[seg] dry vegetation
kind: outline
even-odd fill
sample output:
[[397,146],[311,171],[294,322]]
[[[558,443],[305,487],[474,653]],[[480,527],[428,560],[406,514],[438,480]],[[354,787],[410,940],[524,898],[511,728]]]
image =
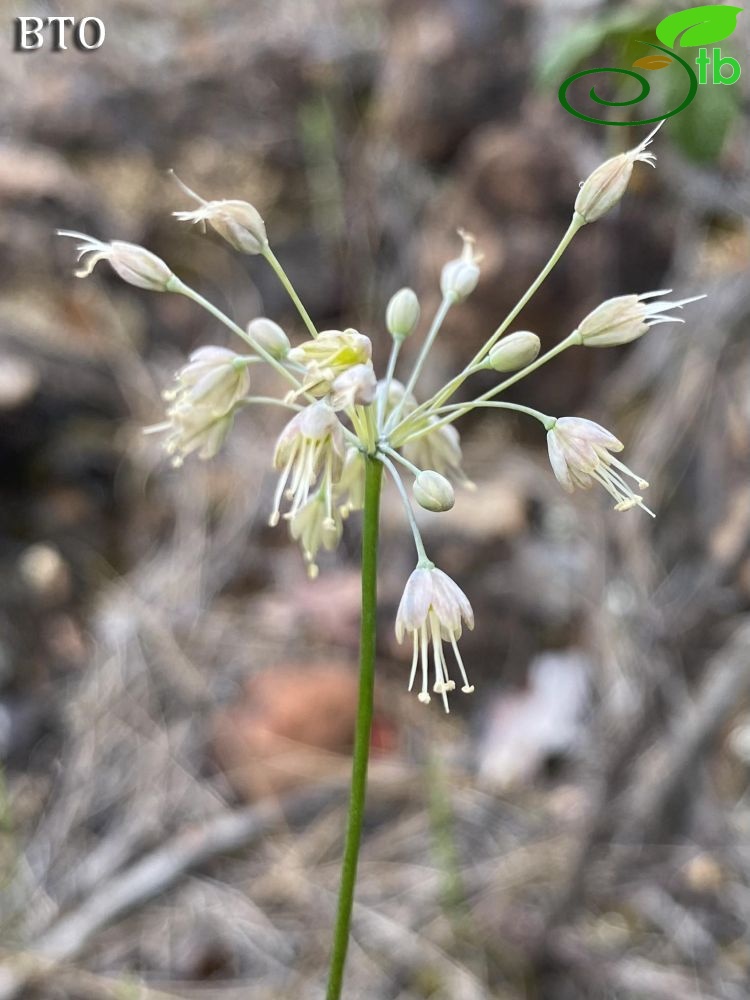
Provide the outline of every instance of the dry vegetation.
[[[107,54],[4,58],[0,71],[0,113],[7,128],[0,154],[0,498],[0,746],[5,762],[0,853],[3,877],[0,997],[32,1000],[320,997],[338,874],[357,635],[356,517],[343,552],[309,584],[299,554],[264,526],[272,484],[266,472],[279,415],[245,416],[221,459],[172,472],[140,427],[159,416],[159,390],[189,348],[218,334],[186,301],[135,293],[102,272],[94,283],[70,280],[70,248],[52,242],[57,224],[146,243],[244,320],[263,313],[295,323],[268,272],[169,220],[180,199],[164,175],[170,166],[208,196],[245,196],[262,208],[279,254],[323,325],[361,325],[384,354],[379,321],[388,295],[405,280],[424,291],[424,310],[458,224],[473,229],[486,256],[481,287],[446,327],[440,360],[446,371],[465,359],[524,288],[565,226],[578,181],[618,139],[562,118],[554,97],[531,86],[541,9],[532,3],[284,4],[160,4],[111,0]],[[482,489],[423,526],[434,551],[472,599],[479,624],[465,647],[478,693],[448,720],[404,697],[405,661],[392,636],[393,611],[411,564],[401,527],[386,497],[376,756],[348,983],[350,998],[744,1000],[750,988],[750,807],[750,351],[748,128],[739,118],[714,163],[695,165],[663,131],[657,172],[644,171],[617,215],[583,233],[522,322],[550,345],[605,296],[662,287],[708,294],[681,328],[660,328],[623,352],[575,352],[528,384],[534,406],[601,419],[628,442],[631,466],[648,472],[657,519],[612,513],[598,496],[563,496],[549,471],[541,439],[520,422],[477,419],[465,428],[466,468]]]

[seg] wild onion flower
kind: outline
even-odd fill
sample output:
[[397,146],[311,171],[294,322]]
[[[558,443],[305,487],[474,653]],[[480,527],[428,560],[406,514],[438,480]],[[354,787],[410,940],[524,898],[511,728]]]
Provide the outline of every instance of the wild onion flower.
[[288,360],[301,366],[305,371],[304,390],[318,396],[325,396],[330,392],[333,381],[340,375],[355,366],[365,364],[370,361],[373,347],[369,338],[352,329],[341,331],[324,331],[316,338],[291,349],[288,355]]
[[647,150],[663,121],[639,144],[630,150],[609,159],[596,168],[582,184],[574,206],[576,214],[587,224],[595,221],[605,214],[620,201],[627,188],[636,162],[643,162],[655,168],[656,156]]
[[[109,243],[65,231],[80,240],[79,259],[88,258],[78,274],[89,275],[99,260],[106,259],[123,279],[141,288],[183,294],[242,339],[252,353],[241,356],[220,347],[197,350],[177,376],[177,387],[167,393],[167,420],[151,429],[165,432],[165,447],[175,466],[193,452],[205,460],[214,456],[231,430],[239,407],[273,404],[295,412],[278,437],[272,463],[279,474],[270,523],[279,523],[283,499],[290,501],[284,516],[293,538],[299,542],[311,577],[317,575],[317,553],[335,548],[342,536],[344,520],[351,511],[363,509],[361,684],[354,753],[349,831],[327,997],[340,1000],[364,805],[375,670],[378,513],[382,476],[387,471],[401,498],[417,554],[417,566],[406,583],[395,621],[397,639],[412,638],[411,690],[421,669],[418,701],[430,702],[430,683],[448,711],[448,694],[455,689],[446,658],[445,645],[450,643],[465,693],[473,692],[457,646],[464,625],[473,628],[473,612],[465,593],[428,558],[411,501],[437,513],[451,508],[456,498],[452,483],[467,486],[456,422],[479,407],[520,412],[540,422],[545,430],[553,472],[566,491],[601,484],[613,498],[618,512],[644,506],[640,493],[649,485],[614,456],[624,447],[610,431],[584,418],[552,416],[498,396],[565,350],[581,345],[602,347],[634,341],[655,324],[679,319],[669,313],[695,299],[661,300],[662,291],[610,299],[589,314],[577,328],[540,356],[539,338],[526,330],[504,336],[581,228],[601,217],[623,197],[636,162],[655,163],[649,150],[656,128],[636,147],[601,164],[581,186],[567,231],[526,293],[487,338],[477,354],[432,395],[421,399],[419,381],[449,311],[471,294],[480,279],[480,257],[473,237],[462,231],[462,254],[442,267],[439,302],[405,381],[397,380],[401,348],[420,320],[419,300],[413,290],[402,288],[390,299],[384,319],[391,350],[383,378],[376,380],[370,339],[351,329],[319,332],[270,246],[262,217],[250,203],[230,200],[207,201],[181,185],[200,207],[174,214],[183,221],[209,225],[239,252],[261,255],[279,278],[310,336],[292,348],[286,333],[269,319],[258,318],[243,327],[173,274],[165,263],[143,248],[117,241]],[[272,397],[249,396],[249,365],[264,361],[283,384],[283,391]],[[477,395],[470,390],[473,376],[490,371],[511,374]],[[411,498],[402,478],[414,477]],[[450,401],[463,389],[466,402]]]
[[445,642],[450,643],[463,681],[462,692],[472,693],[475,689],[469,682],[457,644],[462,632],[462,622],[473,630],[474,620],[472,608],[466,596],[454,581],[442,571],[431,565],[427,567],[418,566],[408,579],[398,609],[395,627],[397,640],[402,643],[407,632],[412,636],[413,652],[408,690],[413,688],[418,668],[421,663],[421,687],[418,697],[419,701],[426,704],[430,702],[429,686],[430,654],[434,677],[433,692],[442,696],[445,710],[449,711],[447,694],[455,689],[455,682],[450,677],[443,646]]
[[84,263],[75,273],[77,277],[86,277],[90,275],[99,261],[107,260],[121,279],[135,286],[152,291],[167,291],[173,275],[166,263],[153,253],[140,246],[123,241],[116,240],[108,243],[75,231],[58,230],[58,235],[83,241],[78,246],[78,261]]
[[342,538],[343,526],[342,514],[336,506],[329,504],[329,498],[324,488],[320,488],[302,505],[290,519],[290,534],[293,539],[299,541],[308,567],[308,575],[313,579],[317,578],[319,570],[315,561],[320,548],[330,551],[336,548]]
[[172,466],[178,468],[182,466],[186,457],[193,453],[197,453],[198,457],[205,460],[215,457],[221,449],[233,425],[234,419],[233,410],[223,414],[216,414],[207,408],[197,407],[183,407],[174,404],[167,411],[167,421],[145,428],[144,433],[165,433],[164,448],[171,459]]
[[577,331],[582,345],[592,347],[607,347],[627,344],[643,336],[650,327],[662,323],[684,323],[684,318],[668,314],[671,310],[680,309],[685,305],[706,297],[701,295],[670,302],[659,297],[671,294],[671,290],[660,290],[645,293],[626,295],[608,299],[593,310],[578,326]]
[[249,363],[252,359],[240,355],[226,348],[213,346],[204,346],[191,353],[188,363],[176,373],[177,388],[163,392],[163,399],[174,403],[177,409],[204,408],[213,415],[222,416],[230,412],[247,394],[250,388]]
[[368,362],[355,365],[342,372],[334,378],[330,384],[330,404],[334,410],[340,410],[355,406],[363,406],[371,404],[376,396],[377,382],[372,363]]
[[364,453],[357,447],[349,446],[346,451],[344,462],[340,477],[335,487],[335,496],[339,511],[343,519],[348,517],[350,513],[361,510],[364,504],[365,468],[365,460]]
[[654,516],[643,503],[640,495],[636,494],[623,477],[627,476],[635,482],[640,490],[645,490],[650,484],[609,453],[622,451],[624,446],[614,435],[600,425],[588,419],[571,417],[564,417],[557,420],[547,434],[549,457],[555,476],[566,491],[573,492],[574,488],[588,489],[596,482],[600,483],[616,501],[615,510],[624,511],[638,506]]
[[458,230],[463,242],[463,249],[460,257],[450,261],[443,267],[441,275],[441,290],[445,298],[450,297],[459,302],[469,296],[479,282],[480,273],[479,265],[484,257],[476,252],[476,241],[473,235],[463,230]]
[[[398,632],[412,631],[416,648],[413,672],[433,657],[436,691],[445,697],[452,688],[441,646],[450,640],[468,688],[456,645],[462,622],[471,622],[471,610],[463,593],[428,559],[412,505],[440,513],[456,504],[455,486],[472,486],[464,470],[458,419],[480,407],[518,411],[539,421],[545,430],[552,469],[566,491],[602,484],[620,512],[644,505],[641,493],[649,484],[615,457],[624,446],[612,433],[592,421],[575,417],[558,418],[502,398],[504,391],[565,350],[578,346],[605,347],[629,343],[660,323],[683,321],[676,313],[697,297],[669,300],[670,291],[658,291],[612,297],[590,312],[574,330],[541,355],[541,338],[527,330],[509,331],[530,296],[526,293],[471,360],[431,396],[420,396],[420,378],[449,311],[459,306],[478,284],[482,257],[474,237],[461,229],[462,251],[443,266],[440,276],[441,301],[426,330],[407,378],[399,380],[400,351],[407,337],[413,337],[422,315],[416,291],[403,286],[389,298],[384,317],[391,350],[385,374],[379,380],[372,363],[372,340],[352,328],[318,331],[269,244],[265,224],[255,206],[238,200],[206,200],[179,182],[197,208],[174,213],[180,220],[210,226],[239,252],[261,255],[279,277],[310,335],[292,345],[286,332],[272,320],[261,316],[241,326],[171,273],[168,265],[144,248],[119,241],[105,242],[70,231],[62,234],[79,239],[80,276],[89,275],[98,261],[106,259],[123,279],[144,289],[177,292],[193,300],[245,342],[247,354],[220,347],[200,347],[177,374],[175,386],[166,393],[166,419],[148,430],[164,432],[164,447],[176,466],[192,453],[203,459],[215,456],[233,426],[239,409],[269,403],[295,411],[278,437],[272,463],[279,474],[269,522],[276,525],[283,515],[292,537],[299,542],[311,577],[317,573],[317,553],[337,547],[348,514],[364,508],[367,517],[366,474],[372,462],[380,463],[399,490],[420,563],[406,587],[397,622]],[[601,164],[580,187],[569,228],[531,289],[539,286],[581,227],[599,218],[623,196],[636,162],[653,163],[654,130],[634,148]],[[282,391],[271,397],[251,395],[250,366],[264,361],[283,382]],[[497,372],[497,383],[479,394],[471,392],[471,379],[479,373]],[[453,401],[460,389],[469,398],[464,402]],[[402,477],[413,477],[411,493],[406,488]],[[421,700],[429,700],[423,684]]]
[[263,253],[269,244],[265,224],[260,214],[254,206],[247,202],[239,200],[223,200],[207,201],[189,188],[173,175],[184,193],[199,203],[199,208],[188,211],[179,211],[172,213],[178,220],[201,225],[204,229],[206,222],[225,240],[235,249],[246,254],[254,255]]
[[291,519],[307,501],[319,478],[325,499],[327,516],[333,519],[334,501],[333,488],[340,478],[345,454],[343,428],[336,414],[327,402],[319,401],[311,404],[293,417],[282,431],[277,442],[273,459],[274,468],[280,471],[273,509],[269,523],[273,526],[279,522],[281,501],[284,496],[291,500],[291,508],[286,516]]

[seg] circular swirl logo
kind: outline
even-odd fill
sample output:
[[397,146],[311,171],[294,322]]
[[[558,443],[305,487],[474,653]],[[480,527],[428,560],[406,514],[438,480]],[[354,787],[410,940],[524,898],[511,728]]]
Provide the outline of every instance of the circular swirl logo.
[[[601,67],[582,70],[565,79],[558,90],[559,101],[565,110],[576,117],[595,124],[622,126],[634,126],[652,124],[680,113],[694,100],[700,84],[708,83],[708,66],[712,67],[711,83],[727,85],[735,83],[739,78],[741,69],[738,61],[730,56],[723,56],[719,47],[715,43],[726,39],[734,32],[738,15],[743,8],[725,5],[706,5],[676,12],[664,18],[656,27],[656,35],[662,45],[645,41],[641,43],[655,51],[638,59],[632,64],[633,68]],[[647,98],[651,91],[651,85],[641,71],[654,71],[663,69],[675,63],[684,71],[686,88],[685,96],[676,107],[664,110],[653,116],[625,121],[616,121],[578,111],[570,101],[568,91],[576,81],[597,74],[612,74],[634,80],[639,84],[639,92],[629,99],[611,100],[600,96],[595,85],[588,92],[589,99],[602,108],[625,108],[639,104]],[[698,54],[695,60],[698,72],[674,50],[677,43],[682,47],[698,47]],[[710,57],[707,47],[713,45]]]

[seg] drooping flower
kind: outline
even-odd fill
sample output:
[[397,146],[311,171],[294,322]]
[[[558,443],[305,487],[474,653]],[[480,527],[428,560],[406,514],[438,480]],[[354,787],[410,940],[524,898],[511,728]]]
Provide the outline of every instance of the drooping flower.
[[162,394],[166,400],[173,401],[176,408],[205,408],[211,415],[222,416],[232,410],[241,399],[247,395],[250,385],[248,366],[249,359],[223,347],[204,346],[191,353],[188,363],[176,373],[177,387]]
[[620,452],[624,445],[612,434],[602,426],[586,418],[564,417],[557,420],[547,434],[549,458],[556,477],[566,491],[571,493],[575,488],[588,489],[596,482],[600,483],[615,500],[615,510],[622,511],[638,506],[653,516],[652,512],[643,504],[641,495],[635,493],[624,477],[633,479],[641,491],[650,485],[616,458],[609,452]]
[[274,504],[269,524],[274,525],[279,522],[281,500],[285,494],[291,501],[291,508],[285,517],[292,518],[306,502],[320,477],[320,487],[324,492],[331,511],[333,507],[333,490],[341,475],[345,451],[343,427],[332,408],[325,401],[317,401],[295,415],[281,432],[276,445],[273,461],[274,468],[281,471],[274,499]]
[[182,465],[186,456],[197,451],[200,459],[212,459],[219,451],[232,427],[235,412],[249,388],[248,359],[222,347],[208,346],[197,349],[191,354],[188,362],[175,375],[177,386],[164,392],[163,396],[169,404],[164,422],[145,429],[145,433],[167,432],[164,444],[166,452],[172,456],[172,464],[177,467]]
[[397,640],[402,642],[406,633],[412,635],[413,655],[408,689],[412,691],[418,668],[421,664],[421,687],[418,697],[425,704],[430,702],[429,686],[430,656],[434,675],[433,692],[442,696],[446,712],[449,711],[447,694],[455,688],[455,682],[450,679],[443,646],[444,641],[451,644],[463,682],[462,691],[469,694],[475,689],[469,683],[457,644],[464,623],[472,630],[474,625],[473,611],[466,596],[453,580],[442,571],[432,566],[428,568],[418,566],[412,573],[405,587],[397,613],[395,628]]
[[322,397],[329,392],[335,378],[354,366],[365,364],[371,360],[372,346],[369,338],[352,329],[341,331],[332,330],[321,332],[318,337],[293,348],[288,352],[288,360],[303,367],[306,373],[303,387],[303,391]]
[[107,260],[121,279],[135,286],[153,291],[167,291],[174,276],[167,264],[155,254],[138,245],[123,241],[105,242],[75,231],[58,230],[57,234],[63,236],[81,240],[77,248],[79,262],[83,261],[82,265],[75,273],[77,277],[85,277],[91,274],[99,261]]
[[342,514],[335,504],[330,502],[330,494],[321,487],[296,512],[290,522],[290,533],[292,538],[300,543],[307,566],[309,578],[314,579],[318,576],[318,567],[316,561],[317,554],[321,548],[330,551],[336,548],[341,539],[343,530]]
[[661,290],[639,294],[624,295],[606,300],[585,317],[576,330],[584,346],[603,347],[624,345],[641,337],[655,324],[672,322],[683,323],[685,319],[668,314],[672,309],[681,309],[684,305],[703,299],[704,295],[695,296],[672,302],[655,298],[670,294],[672,290]]
[[234,420],[234,410],[218,415],[204,407],[181,407],[173,406],[167,412],[167,420],[159,424],[144,428],[144,434],[165,433],[164,449],[171,458],[171,464],[176,468],[182,466],[186,457],[192,453],[197,452],[199,459],[206,460],[214,458],[223,445],[232,427]]
[[361,510],[364,504],[365,484],[365,461],[363,453],[359,448],[349,446],[347,449],[343,467],[340,478],[335,487],[336,500],[340,514],[346,519],[351,512]]

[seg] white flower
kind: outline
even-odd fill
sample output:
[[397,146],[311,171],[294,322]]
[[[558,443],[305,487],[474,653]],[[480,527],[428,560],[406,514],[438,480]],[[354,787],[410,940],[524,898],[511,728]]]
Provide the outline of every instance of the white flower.
[[372,363],[368,361],[367,363],[355,365],[340,374],[332,381],[331,385],[329,401],[334,410],[346,409],[355,405],[368,405],[372,403],[375,397],[377,382]]
[[[461,485],[471,487],[471,483],[462,468],[462,453],[459,433],[452,424],[444,424],[403,443],[401,450],[404,457],[418,467],[431,469],[444,475],[450,480]],[[429,418],[421,427],[411,428],[410,433],[418,433],[426,425],[438,422],[436,418]]]
[[295,415],[281,432],[277,442],[273,460],[274,467],[281,472],[275,495],[270,524],[275,526],[279,522],[281,501],[284,494],[293,502],[286,517],[292,518],[308,499],[319,477],[329,503],[332,504],[333,488],[340,479],[345,451],[343,428],[335,413],[327,403],[320,401],[310,405]]
[[188,455],[197,451],[199,458],[205,460],[213,458],[219,451],[232,427],[234,419],[234,410],[222,415],[216,415],[206,408],[172,407],[167,413],[168,421],[143,429],[146,434],[168,432],[164,445],[165,450],[171,457],[171,464],[176,468],[180,467]]
[[476,240],[473,235],[463,230],[459,230],[459,234],[463,241],[463,248],[461,256],[448,262],[443,268],[441,274],[441,290],[444,297],[451,297],[456,301],[462,301],[474,290],[478,282],[480,275],[479,265],[484,256],[475,253]]
[[325,395],[330,391],[332,382],[341,374],[355,366],[368,363],[371,359],[372,347],[370,339],[352,329],[341,331],[334,330],[321,332],[318,337],[291,349],[288,354],[288,361],[301,365],[306,370],[306,376],[302,391],[309,392],[319,396]]
[[205,408],[212,416],[223,416],[231,410],[247,395],[250,385],[248,366],[249,358],[243,357],[226,348],[211,346],[198,348],[190,355],[189,363],[176,373],[177,387],[164,393],[164,398],[174,402],[176,408],[197,407]]
[[582,184],[575,203],[575,211],[586,223],[593,222],[601,217],[620,201],[629,183],[635,162],[641,161],[654,167],[656,158],[654,154],[646,151],[656,133],[663,123],[662,121],[639,145],[628,151],[607,160],[594,170]]
[[671,290],[660,290],[645,293],[620,296],[605,301],[586,316],[577,329],[582,344],[592,347],[606,347],[626,344],[643,336],[651,326],[661,323],[673,322],[684,323],[683,318],[667,314],[673,309],[680,309],[685,305],[706,297],[701,295],[671,302],[666,300],[648,301],[658,297],[671,294]]
[[251,255],[263,253],[268,248],[268,240],[264,221],[255,207],[247,202],[239,200],[224,200],[206,201],[188,187],[173,174],[181,189],[200,204],[200,208],[190,211],[180,211],[172,213],[178,220],[205,226],[206,222],[236,250]]
[[413,654],[409,684],[409,691],[413,687],[418,667],[421,662],[422,680],[419,701],[429,704],[429,660],[432,653],[434,677],[433,692],[442,695],[446,711],[448,707],[447,693],[455,689],[455,682],[450,679],[442,643],[450,641],[463,681],[462,691],[469,694],[475,689],[469,683],[457,645],[462,632],[462,621],[472,630],[474,621],[471,605],[463,592],[450,577],[435,567],[425,568],[419,567],[409,576],[397,613],[395,628],[397,640],[402,643],[405,633],[411,633],[413,644]]
[[312,580],[318,576],[318,567],[315,561],[317,554],[321,547],[328,551],[335,549],[341,540],[343,525],[341,512],[331,502],[330,492],[320,489],[313,494],[297,511],[290,520],[290,533],[293,539],[299,541],[308,567],[308,574]]
[[164,448],[171,457],[173,466],[180,466],[188,454],[197,451],[200,459],[214,458],[232,427],[235,412],[249,388],[248,360],[225,348],[209,346],[198,349],[190,355],[189,362],[176,373],[177,387],[162,394],[171,405],[167,408],[166,421],[145,429],[145,433],[168,432]]
[[357,447],[348,447],[340,478],[335,487],[335,494],[341,516],[345,519],[352,512],[362,509],[364,503],[365,481],[365,462],[363,453]]
[[584,418],[565,417],[558,419],[547,435],[549,458],[556,477],[566,491],[571,493],[575,488],[588,489],[595,482],[600,483],[616,501],[614,510],[623,511],[638,506],[653,516],[652,512],[643,504],[641,496],[635,493],[622,476],[628,476],[634,480],[641,491],[648,487],[648,482],[638,476],[609,452],[620,452],[624,445],[613,435],[599,424]]
[[97,263],[102,260],[107,260],[118,275],[125,281],[138,287],[154,291],[167,291],[170,282],[174,276],[166,263],[157,256],[144,248],[124,241],[113,241],[108,243],[75,231],[58,230],[58,235],[83,240],[78,246],[78,261],[84,263],[75,273],[77,277],[85,277],[91,274]]

